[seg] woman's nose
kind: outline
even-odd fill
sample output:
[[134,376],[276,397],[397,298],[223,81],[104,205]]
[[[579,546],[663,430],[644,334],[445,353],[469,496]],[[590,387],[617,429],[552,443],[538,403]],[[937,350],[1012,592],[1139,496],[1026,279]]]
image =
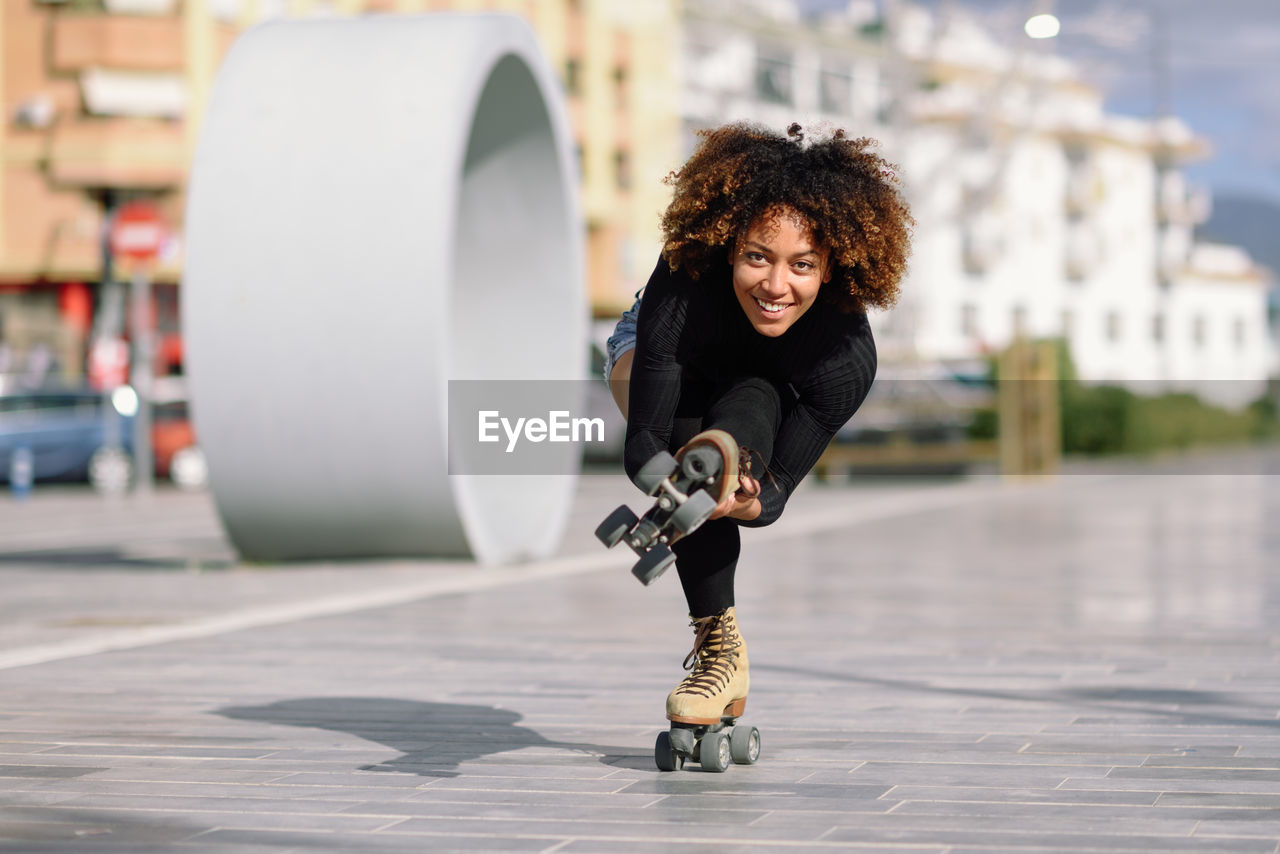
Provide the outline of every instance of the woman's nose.
[[763,284],[767,293],[774,296],[780,296],[785,294],[786,290],[786,277],[787,271],[785,267],[779,265],[770,268],[769,273]]

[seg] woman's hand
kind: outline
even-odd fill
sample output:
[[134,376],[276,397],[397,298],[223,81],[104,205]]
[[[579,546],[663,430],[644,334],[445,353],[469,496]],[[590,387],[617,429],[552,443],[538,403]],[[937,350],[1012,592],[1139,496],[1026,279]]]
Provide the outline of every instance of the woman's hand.
[[728,517],[745,521],[750,521],[758,517],[762,510],[758,496],[760,492],[760,485],[756,479],[743,476],[740,481],[739,489],[725,498],[712,513],[709,518],[714,519]]

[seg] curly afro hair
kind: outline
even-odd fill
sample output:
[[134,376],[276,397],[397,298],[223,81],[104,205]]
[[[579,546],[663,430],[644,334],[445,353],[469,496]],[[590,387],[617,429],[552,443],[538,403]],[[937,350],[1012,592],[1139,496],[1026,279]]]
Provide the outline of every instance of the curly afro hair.
[[664,180],[674,188],[673,200],[662,216],[663,256],[673,269],[684,268],[695,280],[726,262],[738,239],[761,219],[791,209],[808,226],[813,243],[830,251],[831,279],[821,287],[820,298],[844,312],[891,307],[896,301],[909,256],[913,218],[900,191],[895,167],[874,153],[875,141],[867,138],[848,139],[841,129],[822,139],[807,141],[800,125],[792,124],[784,135],[756,125],[737,123],[698,133],[703,138],[685,165]]

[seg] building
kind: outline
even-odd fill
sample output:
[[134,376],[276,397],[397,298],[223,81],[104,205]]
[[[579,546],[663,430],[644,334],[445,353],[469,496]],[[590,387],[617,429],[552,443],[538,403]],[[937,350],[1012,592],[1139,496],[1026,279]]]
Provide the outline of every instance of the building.
[[886,101],[883,46],[861,30],[875,19],[837,17],[821,22],[803,19],[791,0],[686,0],[683,10],[682,37],[683,74],[681,107],[686,157],[695,142],[694,131],[745,118],[779,129],[800,118],[805,124],[844,127],[854,135],[883,131],[882,112]]
[[660,179],[676,165],[680,149],[671,33],[677,19],[671,0],[426,0],[6,0],[0,4],[0,104],[5,105],[0,134],[0,372],[20,372],[54,361],[67,381],[83,378],[91,339],[118,343],[126,335],[124,270],[113,269],[104,247],[104,230],[113,209],[132,199],[152,200],[173,232],[154,275],[156,315],[161,338],[158,372],[181,371],[179,313],[185,180],[199,133],[199,121],[222,56],[241,30],[271,18],[448,11],[500,11],[522,15],[532,23],[549,61],[563,80],[581,162],[583,205],[587,229],[589,295],[593,306],[603,314],[619,312],[647,276],[658,248],[658,219],[667,197]]
[[883,361],[971,362],[1006,346],[1017,335],[1066,338],[1081,380],[1128,384],[1139,390],[1191,389],[1222,403],[1238,405],[1261,395],[1276,363],[1266,335],[1266,276],[1238,249],[1195,245],[1192,230],[1209,215],[1208,193],[1188,185],[1180,168],[1191,159],[1209,155],[1208,145],[1175,117],[1146,120],[1106,114],[1102,93],[1084,83],[1073,66],[1046,46],[1020,36],[1001,41],[959,10],[940,17],[904,2],[878,4],[854,0],[841,12],[807,19],[792,0],[687,0],[684,13],[685,97],[682,104],[687,148],[695,130],[746,117],[779,128],[793,121],[838,126],[880,139],[885,157],[897,163],[918,222],[911,268],[897,309],[872,317]]

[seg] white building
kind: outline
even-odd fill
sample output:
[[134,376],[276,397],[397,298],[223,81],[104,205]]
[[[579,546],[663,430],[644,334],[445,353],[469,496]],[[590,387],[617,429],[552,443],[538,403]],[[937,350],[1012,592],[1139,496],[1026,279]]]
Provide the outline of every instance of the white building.
[[1105,114],[1102,94],[1081,81],[1073,65],[1018,33],[1008,46],[961,14],[942,19],[903,2],[887,3],[888,21],[869,0],[852,0],[844,13],[805,21],[791,0],[687,0],[684,15],[684,120],[689,148],[696,129],[747,118],[780,128],[795,120],[810,126],[826,124],[882,139],[884,156],[899,164],[918,224],[911,269],[899,308],[873,319],[883,360],[968,361],[1005,346],[1018,331],[1033,337],[1066,337],[1081,380],[1124,383],[1146,393],[1173,388],[1195,390],[1207,399],[1237,405],[1259,397],[1276,365],[1266,326],[1266,278],[1237,247],[1193,246],[1193,228],[1210,213],[1207,193],[1187,186],[1179,164],[1208,153],[1208,145],[1174,117],[1154,122]]

